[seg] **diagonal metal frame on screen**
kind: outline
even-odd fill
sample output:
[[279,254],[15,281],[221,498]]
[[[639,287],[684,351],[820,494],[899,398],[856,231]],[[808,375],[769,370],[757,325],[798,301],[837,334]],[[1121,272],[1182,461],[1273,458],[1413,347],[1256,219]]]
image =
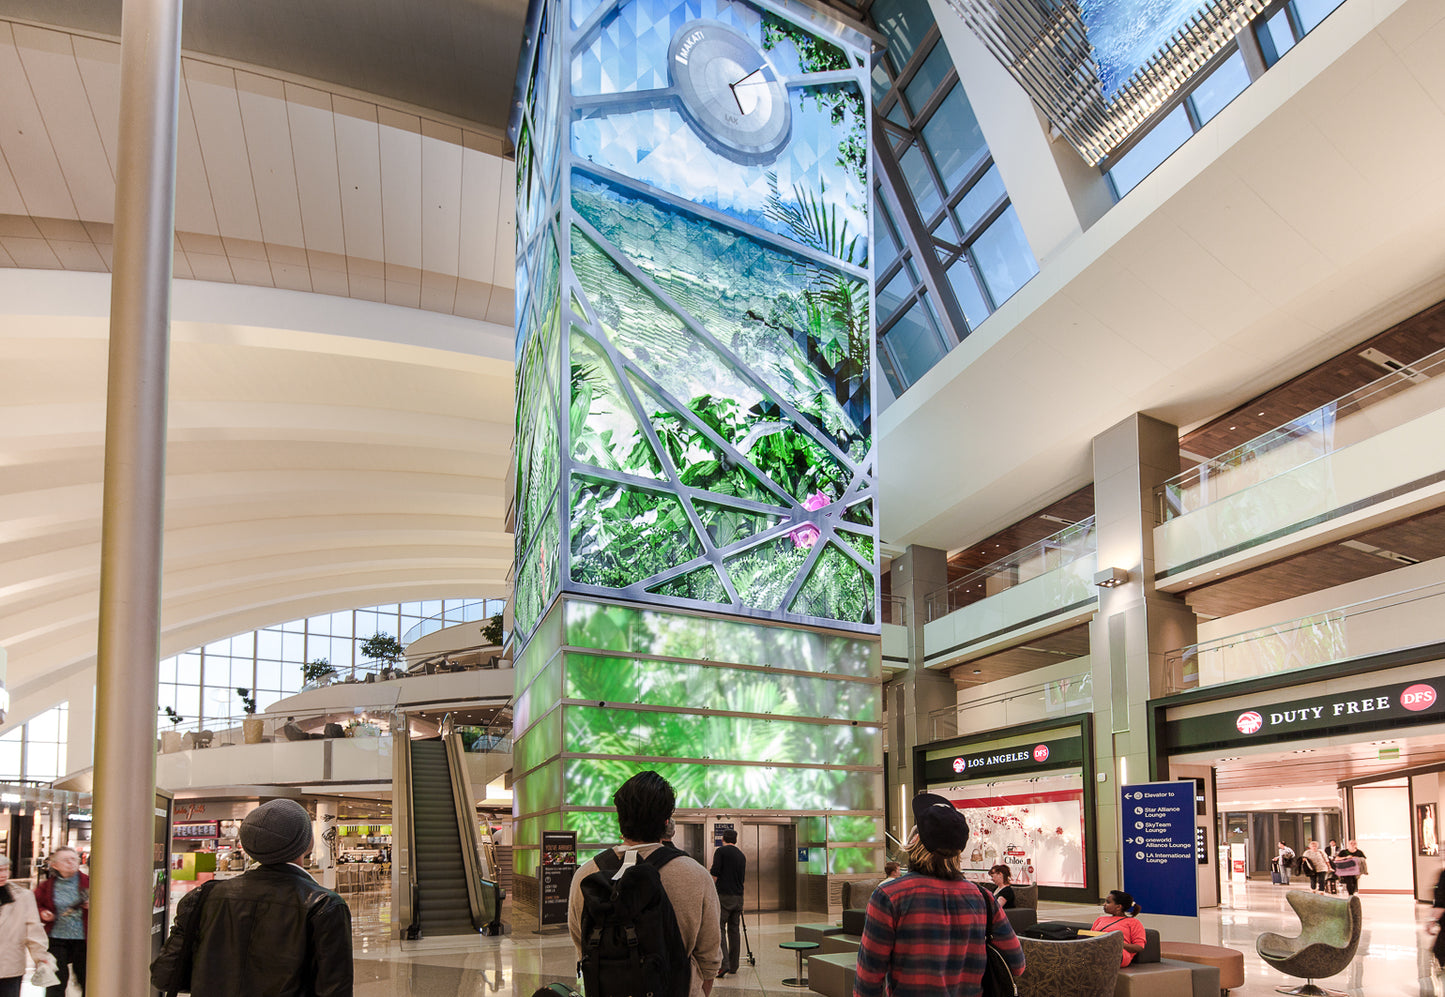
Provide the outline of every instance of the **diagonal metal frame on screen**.
[[[758,373],[580,212],[573,198],[574,176],[727,232],[797,261],[802,273],[830,272],[868,287],[871,263],[851,261],[625,176],[574,154],[570,139],[573,122],[587,116],[669,106],[677,101],[674,87],[635,90],[595,97],[576,97],[565,83],[574,59],[631,0],[606,0],[574,27],[560,3],[546,2],[528,37],[542,40],[523,63],[523,104],[516,129],[518,182],[517,509],[517,634],[524,641],[560,592],[642,601],[652,605],[871,633],[878,633],[878,538],[871,402],[855,424],[853,454]],[[736,446],[614,344],[575,270],[573,240],[579,235],[736,378],[777,410],[777,430],[800,433],[840,469],[847,482],[825,501],[790,493],[758,467],[743,447],[753,445],[756,428]],[[620,587],[607,587],[573,580],[574,553],[573,492],[579,483],[612,485],[677,501],[692,533],[691,556]],[[655,480],[576,459],[570,416],[573,336],[582,335],[610,366],[610,385],[624,402],[662,473]],[[776,503],[689,486],[654,426],[643,391],[721,458],[725,467],[740,469]],[[871,99],[866,38],[808,8],[755,2],[750,6],[798,22],[847,53],[851,70],[805,73],[785,78],[788,92],[844,84],[858,88],[866,124]],[[839,551],[871,587],[870,604],[854,619],[823,618],[793,609],[827,551]],[[728,570],[728,562],[786,539],[814,538],[775,607],[750,605]],[[701,501],[721,509],[767,518],[772,524],[732,542],[716,543],[694,503]],[[726,601],[709,601],[657,591],[709,568],[715,573]],[[868,367],[847,383],[869,385],[875,360],[871,291],[867,303]],[[565,67],[547,72],[548,61],[566,59]],[[529,494],[537,487],[549,494],[543,503]],[[555,434],[555,455],[542,453]],[[825,380],[837,372],[814,369]]]

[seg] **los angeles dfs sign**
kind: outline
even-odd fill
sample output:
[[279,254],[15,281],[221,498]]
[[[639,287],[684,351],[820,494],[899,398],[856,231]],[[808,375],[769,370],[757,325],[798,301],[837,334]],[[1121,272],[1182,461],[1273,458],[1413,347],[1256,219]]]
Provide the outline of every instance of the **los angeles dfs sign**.
[[1165,740],[1171,750],[1272,742],[1440,722],[1445,718],[1440,692],[1445,686],[1445,679],[1432,679],[1272,703],[1260,703],[1244,709],[1172,720],[1165,724]]

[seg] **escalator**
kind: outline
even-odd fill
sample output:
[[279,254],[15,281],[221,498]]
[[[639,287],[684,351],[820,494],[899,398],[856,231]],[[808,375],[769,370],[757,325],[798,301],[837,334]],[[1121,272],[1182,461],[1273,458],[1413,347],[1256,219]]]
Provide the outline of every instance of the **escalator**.
[[476,813],[460,737],[447,725],[441,739],[411,740],[395,756],[394,786],[405,791],[394,793],[395,830],[402,838],[401,847],[393,850],[398,860],[397,908],[404,937],[411,938],[460,934],[499,933],[502,892],[497,884],[482,878]]
[[417,740],[411,742],[413,823],[417,908],[414,914],[423,936],[474,933],[457,811],[445,744],[440,740]]

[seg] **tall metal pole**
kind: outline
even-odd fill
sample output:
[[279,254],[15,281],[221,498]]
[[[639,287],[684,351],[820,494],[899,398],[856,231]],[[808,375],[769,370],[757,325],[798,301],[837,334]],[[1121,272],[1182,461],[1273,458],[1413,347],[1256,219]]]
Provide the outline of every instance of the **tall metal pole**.
[[154,728],[156,720],[169,334],[181,18],[181,0],[123,0],[120,123],[115,215],[104,488],[96,715],[92,897],[88,949],[91,997],[135,997],[149,993],[155,780]]

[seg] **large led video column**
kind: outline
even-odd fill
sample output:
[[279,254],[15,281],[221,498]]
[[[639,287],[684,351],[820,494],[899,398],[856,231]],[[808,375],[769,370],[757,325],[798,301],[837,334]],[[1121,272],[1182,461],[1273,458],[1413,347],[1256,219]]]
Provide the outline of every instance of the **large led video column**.
[[881,771],[876,520],[872,440],[867,39],[841,22],[800,6],[690,0],[555,0],[534,7],[517,100],[517,502],[514,618],[517,644],[516,871],[534,877],[541,829],[576,829],[584,849],[618,841],[609,801],[614,787],[640,768],[656,768],[674,781],[683,810],[793,813],[812,874],[866,873],[881,867]]

